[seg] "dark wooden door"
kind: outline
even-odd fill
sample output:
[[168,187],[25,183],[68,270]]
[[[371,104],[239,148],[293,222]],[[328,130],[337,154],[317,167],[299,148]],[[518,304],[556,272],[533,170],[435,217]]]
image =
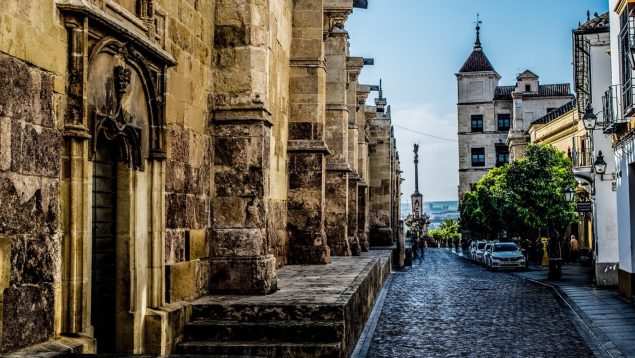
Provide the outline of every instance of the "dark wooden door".
[[114,151],[107,146],[100,146],[93,161],[94,168],[93,179],[93,206],[92,217],[93,221],[92,236],[92,305],[91,318],[94,328],[98,352],[115,352],[115,337],[116,259],[116,162],[114,158]]

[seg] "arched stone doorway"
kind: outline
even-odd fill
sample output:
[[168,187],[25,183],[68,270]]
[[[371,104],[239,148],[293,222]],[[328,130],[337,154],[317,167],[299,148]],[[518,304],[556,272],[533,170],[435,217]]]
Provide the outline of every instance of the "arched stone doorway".
[[167,67],[175,64],[173,59],[150,39],[137,34],[118,31],[112,18],[85,5],[68,5],[60,3],[57,7],[62,11],[65,25],[69,33],[68,107],[64,125],[65,133],[64,176],[62,182],[63,238],[61,304],[56,307],[61,317],[56,333],[84,337],[91,342],[84,351],[101,353],[118,352],[141,354],[146,350],[146,316],[153,314],[153,309],[164,305],[164,237],[165,219],[164,180],[165,163],[164,137],[165,85]]

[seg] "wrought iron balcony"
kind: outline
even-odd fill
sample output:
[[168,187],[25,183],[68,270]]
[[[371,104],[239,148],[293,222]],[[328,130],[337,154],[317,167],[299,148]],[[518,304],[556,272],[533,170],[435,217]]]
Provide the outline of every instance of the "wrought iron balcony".
[[613,133],[623,125],[626,124],[624,112],[627,109],[622,106],[628,99],[629,107],[633,108],[633,96],[635,89],[630,85],[627,91],[622,91],[622,86],[618,85],[613,85],[606,91],[603,97],[603,127],[604,133]]
[[572,138],[572,146],[570,149],[568,154],[572,162],[573,168],[590,168],[593,162],[589,138],[585,135],[581,136],[576,136]]

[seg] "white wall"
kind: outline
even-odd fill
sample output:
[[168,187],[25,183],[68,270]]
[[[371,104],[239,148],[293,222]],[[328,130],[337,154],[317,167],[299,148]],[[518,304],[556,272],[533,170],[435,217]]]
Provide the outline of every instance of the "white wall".
[[[615,162],[621,177],[617,179],[617,210],[619,261],[620,269],[629,272],[633,273],[633,266],[634,248],[632,244],[631,219],[631,195],[629,185],[630,180],[635,182],[631,177],[635,173],[629,173],[628,164],[635,161],[634,155],[635,146],[632,141],[623,147],[615,149]],[[620,83],[619,68],[619,46],[618,37],[620,25],[619,17],[613,10],[619,0],[609,0],[609,11],[611,31],[610,39],[611,47],[612,83],[616,85]]]
[[[616,193],[612,188],[612,179],[610,175],[605,175],[603,181],[596,175],[595,186],[594,209],[595,221],[594,234],[597,247],[596,263],[611,263],[618,262],[617,201]],[[610,46],[609,33],[587,35],[586,38],[591,41],[591,100],[595,113],[602,110],[602,97],[612,83],[611,58],[607,52]],[[599,126],[593,133],[594,149],[594,157],[601,150],[607,163],[606,173],[615,173],[615,160],[610,136],[603,133]],[[598,117],[598,122],[603,122],[603,112],[599,112]]]

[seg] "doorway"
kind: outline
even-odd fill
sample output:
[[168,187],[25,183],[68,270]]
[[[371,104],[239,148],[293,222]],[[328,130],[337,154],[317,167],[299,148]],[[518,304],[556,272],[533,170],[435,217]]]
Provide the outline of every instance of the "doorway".
[[97,341],[97,353],[108,353],[115,352],[116,321],[116,224],[117,166],[116,149],[100,135],[98,144],[93,163],[92,243],[92,298],[91,321],[94,328],[94,336]]

